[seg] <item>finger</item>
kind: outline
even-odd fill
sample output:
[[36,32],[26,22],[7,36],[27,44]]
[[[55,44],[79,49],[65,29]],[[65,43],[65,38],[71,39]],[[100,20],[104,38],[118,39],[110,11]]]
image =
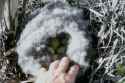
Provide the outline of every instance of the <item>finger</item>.
[[59,66],[57,70],[58,73],[66,72],[66,71],[68,68],[70,62],[68,58],[69,57],[64,57],[60,62]]
[[37,76],[41,75],[40,74],[44,75],[42,74],[48,71],[46,69],[42,67],[41,69],[40,67],[40,70],[36,72]]
[[[69,72],[67,73],[66,78],[67,80],[72,81],[71,83],[73,82],[74,83],[79,70],[79,66],[78,65],[73,66],[70,68]],[[70,82],[69,83],[70,83]]]
[[54,61],[54,62],[50,64],[49,70],[52,71],[54,71],[58,68],[59,64],[59,62],[61,61],[58,60]]

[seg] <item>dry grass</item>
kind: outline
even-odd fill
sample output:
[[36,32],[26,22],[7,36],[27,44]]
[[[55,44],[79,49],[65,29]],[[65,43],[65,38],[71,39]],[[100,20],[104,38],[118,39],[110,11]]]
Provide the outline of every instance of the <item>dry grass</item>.
[[[125,51],[125,1],[123,0],[78,0],[76,3],[75,0],[69,0],[67,1],[72,2],[71,5],[73,6],[77,6],[81,8],[84,7],[90,10],[90,24],[92,27],[92,31],[93,29],[96,33],[99,39],[97,49],[98,47],[98,54],[99,56],[96,61],[98,63],[98,67],[96,67],[93,71],[91,75],[90,83],[92,83],[94,75],[103,68],[104,69],[104,73],[101,74],[106,75],[107,75],[111,77],[116,78],[117,76],[118,80],[116,80],[120,83],[125,83],[123,82],[125,79],[125,72],[123,71],[125,66],[125,55],[124,57]],[[22,22],[23,20],[24,22],[24,17],[22,18],[19,16],[15,17],[15,19],[17,22],[18,20],[21,25],[15,25],[14,28],[15,32],[14,35],[14,39],[15,37],[15,33],[18,33],[19,29],[19,28],[23,27]],[[7,38],[6,31],[1,33],[3,33],[2,37],[4,37],[5,38],[1,39],[2,43],[0,42],[3,46],[2,53],[4,53],[6,49],[3,47],[7,46],[5,42],[3,41]],[[28,5],[30,6],[26,6],[28,11],[22,10],[24,11],[19,11],[20,15],[24,13],[26,15],[33,11],[29,10],[32,6]],[[18,70],[15,70],[18,76],[20,74]],[[1,63],[0,61],[1,65],[3,63],[4,65],[4,59]],[[1,30],[3,26],[1,24],[0,26]],[[17,45],[13,44],[12,47],[14,47]],[[21,7],[25,7],[24,3]],[[104,79],[100,82],[103,83]],[[4,27],[6,23],[4,23],[3,21]],[[15,39],[10,41],[14,41],[15,43]],[[41,3],[40,8],[42,5]],[[21,0],[20,0],[18,1],[23,1]],[[5,63],[6,65],[6,60]],[[25,0],[27,1],[29,0]],[[17,29],[18,27],[18,31]],[[0,55],[2,55],[1,53]],[[120,68],[119,66],[120,64]],[[73,5],[74,4],[76,5]],[[2,57],[3,59],[3,56]]]
[[124,77],[117,73],[118,74],[114,73],[119,71],[116,71],[117,65],[122,64],[125,66],[125,55],[124,57],[125,49],[125,1],[123,0],[94,0],[92,4],[89,4],[89,9],[91,13],[90,17],[91,17],[90,19],[93,23],[93,20],[101,24],[98,26],[100,30],[98,32],[99,41],[98,42],[98,50],[100,58],[98,58],[98,63],[99,65],[96,71],[96,72],[102,67],[106,68],[105,69],[105,74],[107,74],[112,77],[116,77],[119,76],[124,78],[125,74]]

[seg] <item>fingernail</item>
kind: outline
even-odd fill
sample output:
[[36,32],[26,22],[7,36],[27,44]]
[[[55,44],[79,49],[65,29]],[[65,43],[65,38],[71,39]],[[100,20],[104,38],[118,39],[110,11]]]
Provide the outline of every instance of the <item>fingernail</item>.
[[80,69],[80,65],[77,64],[76,67],[77,65],[78,69]]
[[74,67],[74,71],[78,71],[80,68],[80,66],[79,65],[75,65]]
[[65,61],[69,60],[68,57],[63,57],[63,59],[61,60]]

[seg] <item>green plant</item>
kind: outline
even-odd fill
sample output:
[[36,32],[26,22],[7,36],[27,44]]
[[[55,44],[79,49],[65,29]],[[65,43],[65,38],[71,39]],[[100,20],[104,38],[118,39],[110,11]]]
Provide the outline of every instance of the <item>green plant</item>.
[[116,74],[121,76],[125,76],[125,65],[121,64],[118,64],[116,67]]
[[58,33],[56,37],[53,37],[48,39],[49,43],[48,41],[47,45],[49,48],[51,53],[56,55],[65,54],[68,42],[69,38],[69,35],[65,33],[60,33],[59,35]]

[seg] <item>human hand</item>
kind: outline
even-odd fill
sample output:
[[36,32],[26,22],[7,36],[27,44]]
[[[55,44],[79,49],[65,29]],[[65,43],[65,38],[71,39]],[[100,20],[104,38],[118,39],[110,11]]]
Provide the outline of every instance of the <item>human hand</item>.
[[59,60],[57,60],[52,63],[51,64],[48,71],[46,71],[46,70],[42,68],[41,70],[35,83],[75,83],[75,80],[79,70],[79,66],[75,65],[71,67],[70,68],[68,72],[66,72],[69,66],[70,60],[66,57],[62,58],[59,62]]
[[76,65],[72,66],[69,70],[70,71],[66,72],[69,66],[70,60],[66,57],[65,57],[60,61],[58,61],[58,60],[54,62],[50,65],[50,69],[52,73],[53,77],[52,79],[52,83],[74,83],[75,81],[76,76],[79,70],[79,67]]

